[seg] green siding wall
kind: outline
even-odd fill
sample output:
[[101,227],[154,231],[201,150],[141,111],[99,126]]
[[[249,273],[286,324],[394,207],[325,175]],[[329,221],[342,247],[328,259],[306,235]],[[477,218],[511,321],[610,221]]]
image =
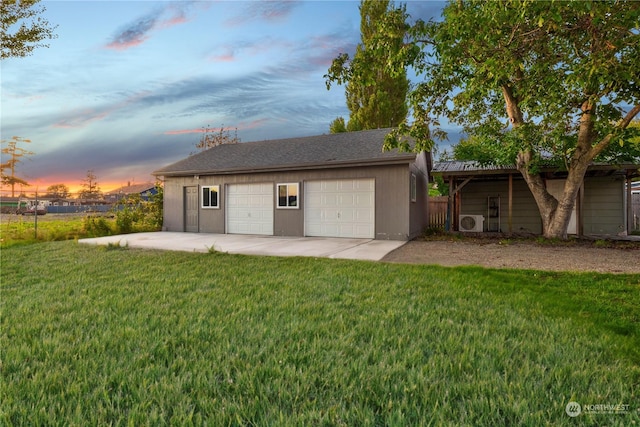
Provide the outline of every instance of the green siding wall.
[[[500,196],[500,232],[508,232],[508,181],[470,181],[461,191],[461,214],[481,215],[485,216],[484,230],[487,231],[488,203],[488,197]],[[540,215],[536,204],[525,182],[514,177],[513,184],[513,209],[512,232],[542,234],[542,229]]]
[[[624,230],[624,182],[620,177],[586,177],[584,187],[584,196],[582,204],[583,234],[616,234]],[[487,231],[487,196],[501,196],[501,218],[500,227],[502,232],[508,232],[508,183],[505,179],[496,181],[470,181],[461,191],[461,207],[460,212],[464,214],[481,215],[485,217],[484,231]],[[526,232],[537,234],[542,234],[542,226],[538,208],[524,180],[514,177],[513,184],[513,216],[512,231],[517,233]]]
[[583,207],[584,234],[616,234],[625,230],[624,215],[624,180],[616,177],[595,177],[585,181]]

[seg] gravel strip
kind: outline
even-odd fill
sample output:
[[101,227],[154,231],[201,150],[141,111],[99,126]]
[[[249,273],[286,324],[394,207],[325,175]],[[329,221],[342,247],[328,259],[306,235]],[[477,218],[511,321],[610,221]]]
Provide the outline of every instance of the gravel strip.
[[628,249],[602,248],[579,246],[568,246],[540,245],[533,243],[514,243],[502,244],[498,242],[484,243],[457,241],[411,241],[384,257],[382,261],[401,263],[430,264],[449,266],[473,265],[494,268],[508,268],[559,271],[614,273],[640,273],[640,246]]

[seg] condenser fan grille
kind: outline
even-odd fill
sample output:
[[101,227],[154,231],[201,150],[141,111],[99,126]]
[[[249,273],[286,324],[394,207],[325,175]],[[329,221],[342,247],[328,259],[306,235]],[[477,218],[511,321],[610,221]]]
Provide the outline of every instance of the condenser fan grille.
[[481,215],[463,215],[461,214],[459,218],[459,230],[466,232],[482,232],[484,227],[483,225],[484,221],[484,217]]
[[475,229],[476,225],[476,220],[474,217],[470,216],[465,216],[460,220],[461,228],[464,230],[471,230]]

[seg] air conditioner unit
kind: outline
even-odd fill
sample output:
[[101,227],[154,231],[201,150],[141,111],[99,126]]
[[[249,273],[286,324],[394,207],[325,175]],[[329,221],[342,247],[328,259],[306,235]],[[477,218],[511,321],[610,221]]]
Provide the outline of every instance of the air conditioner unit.
[[484,217],[481,215],[474,215],[460,214],[459,223],[459,230],[465,232],[483,232],[483,227]]

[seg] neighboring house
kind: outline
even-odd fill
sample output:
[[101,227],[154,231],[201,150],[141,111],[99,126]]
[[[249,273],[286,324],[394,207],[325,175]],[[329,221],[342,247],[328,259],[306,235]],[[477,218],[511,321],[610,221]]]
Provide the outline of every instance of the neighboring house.
[[431,160],[430,153],[382,152],[383,140],[390,129],[375,130],[297,138],[220,145],[158,170],[153,175],[164,177],[164,230],[172,231],[289,236],[314,236],[408,240],[420,234],[427,225],[427,200],[428,168]]
[[[450,199],[449,203],[453,213],[451,222],[453,230],[487,232],[527,233],[542,234],[542,223],[539,211],[532,194],[522,176],[514,166],[481,166],[474,162],[450,161],[435,163],[432,172],[433,176],[442,176],[445,182],[449,183]],[[626,182],[630,184],[632,178],[640,176],[639,165],[630,165],[592,164],[587,170],[583,185],[578,195],[567,234],[590,235],[623,233],[632,230],[631,204],[626,201],[631,199],[630,186],[625,187]],[[542,168],[547,188],[552,195],[559,197],[562,193],[567,173],[551,168]]]
[[0,199],[0,212],[5,213],[14,213],[21,208],[25,208],[29,206],[27,200],[23,197],[16,197],[2,196]]
[[134,184],[128,183],[127,186],[124,186],[109,192],[105,194],[105,200],[111,203],[115,203],[123,198],[133,194],[139,194],[143,200],[148,201],[150,196],[157,194],[157,189],[154,183],[148,183]]
[[72,199],[62,198],[51,198],[50,201],[50,206],[71,206],[76,202]]

